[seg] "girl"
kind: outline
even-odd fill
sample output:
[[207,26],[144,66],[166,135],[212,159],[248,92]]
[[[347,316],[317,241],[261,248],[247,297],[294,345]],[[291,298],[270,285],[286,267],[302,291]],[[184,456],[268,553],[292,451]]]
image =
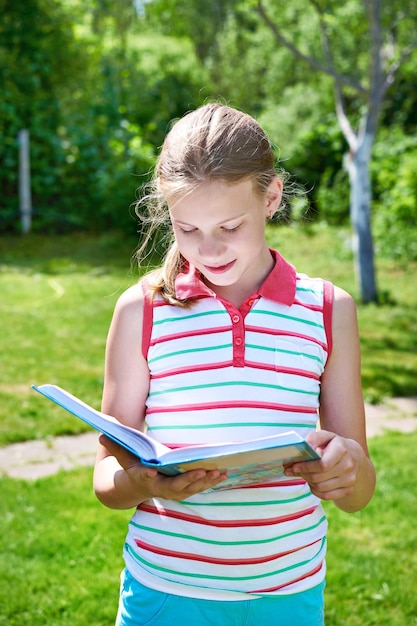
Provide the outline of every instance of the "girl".
[[304,626],[324,624],[323,600],[327,522],[320,500],[332,500],[342,510],[353,513],[366,505],[374,492],[375,473],[368,455],[360,377],[360,356],[355,307],[351,296],[327,282],[300,274],[275,251],[268,248],[264,223],[278,211],[283,195],[283,175],[275,169],[272,148],[262,129],[250,116],[226,106],[210,103],[183,117],[168,133],[156,166],[152,194],[139,203],[156,210],[155,223],[162,210],[167,210],[175,238],[162,268],[126,291],[118,300],[108,336],[102,410],[172,447],[201,443],[243,440],[296,429],[321,453],[322,459],[289,467],[283,480],[244,488],[209,491],[226,477],[217,471],[194,470],[176,477],[166,477],[147,467],[104,436],[100,440],[94,478],[95,491],[102,504],[115,509],[135,508],[124,547],[125,568],[122,579],[117,626],[170,625],[180,618],[182,626],[285,624]]

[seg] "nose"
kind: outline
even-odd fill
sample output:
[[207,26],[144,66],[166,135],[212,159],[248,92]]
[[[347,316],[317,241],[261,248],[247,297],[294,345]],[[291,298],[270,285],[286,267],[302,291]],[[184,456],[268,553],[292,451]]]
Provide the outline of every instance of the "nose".
[[213,235],[202,235],[200,239],[198,249],[200,256],[207,260],[208,259],[216,259],[225,251],[226,247],[224,243],[220,238]]

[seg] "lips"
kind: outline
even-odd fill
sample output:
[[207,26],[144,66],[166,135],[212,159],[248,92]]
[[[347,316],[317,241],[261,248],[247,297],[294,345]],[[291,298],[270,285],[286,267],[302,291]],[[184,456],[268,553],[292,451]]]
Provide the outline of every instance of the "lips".
[[232,268],[235,263],[235,260],[232,261],[224,265],[218,266],[210,266],[204,265],[205,269],[214,274],[221,274],[226,272],[230,269]]

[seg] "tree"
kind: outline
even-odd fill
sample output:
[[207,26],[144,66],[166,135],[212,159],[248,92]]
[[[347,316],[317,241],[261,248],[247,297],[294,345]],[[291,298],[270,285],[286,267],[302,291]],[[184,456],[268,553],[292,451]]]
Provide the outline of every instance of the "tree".
[[28,0],[24,3],[11,0],[0,0],[0,136],[0,233],[16,231],[18,212],[17,176],[18,132],[22,129],[30,130],[31,175],[34,215],[33,228],[58,232],[79,229],[100,230],[117,227],[136,237],[137,223],[132,207],[138,186],[145,182],[165,133],[169,119],[179,117],[190,107],[200,104],[203,97],[200,81],[206,82],[206,73],[199,62],[191,42],[155,33],[138,15],[131,0]]
[[[320,34],[321,54],[314,54],[304,48],[302,41],[291,38],[284,33],[285,24],[277,17],[273,18],[273,11],[264,0],[258,0],[256,10],[278,44],[288,49],[298,59],[307,64],[314,70],[330,76],[333,84],[335,106],[338,122],[349,147],[345,162],[350,181],[350,212],[354,235],[354,250],[362,300],[366,303],[378,301],[375,272],[373,243],[371,228],[371,196],[370,161],[382,105],[387,92],[393,83],[397,72],[415,50],[417,46],[415,30],[416,3],[392,2],[383,4],[381,0],[353,0],[343,3],[321,0],[311,0],[298,6],[299,11],[305,11],[307,3]],[[291,5],[295,12],[297,3]],[[298,18],[293,12],[293,21]],[[275,11],[280,8],[274,3]]]

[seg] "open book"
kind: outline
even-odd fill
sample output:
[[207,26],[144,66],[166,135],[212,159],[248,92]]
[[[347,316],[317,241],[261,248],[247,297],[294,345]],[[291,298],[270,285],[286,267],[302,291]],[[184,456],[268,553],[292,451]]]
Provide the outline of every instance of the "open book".
[[160,472],[167,475],[175,475],[194,469],[217,470],[227,473],[227,478],[212,489],[219,490],[281,481],[286,479],[283,467],[295,462],[319,459],[320,455],[299,435],[294,431],[252,440],[228,443],[189,446],[172,449],[151,438],[144,433],[121,423],[115,418],[99,412],[58,386],[47,384],[39,386],[32,385],[35,390],[110,438],[139,458],[144,465],[155,468]]

